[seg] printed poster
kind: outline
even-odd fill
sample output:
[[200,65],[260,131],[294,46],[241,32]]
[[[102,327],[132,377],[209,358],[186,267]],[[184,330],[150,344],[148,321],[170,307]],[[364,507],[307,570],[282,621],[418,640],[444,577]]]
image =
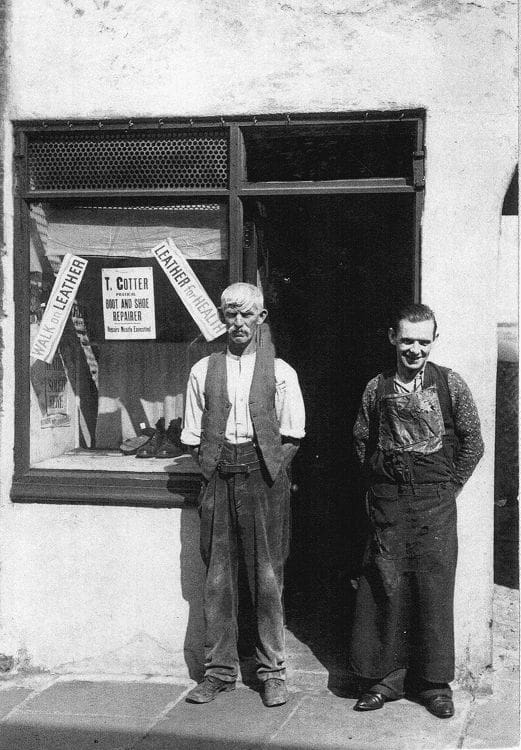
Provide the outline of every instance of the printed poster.
[[165,273],[181,300],[201,331],[207,341],[211,341],[223,334],[227,329],[220,320],[217,309],[187,261],[171,238],[167,239],[152,249],[152,253]]
[[126,267],[124,268],[103,268],[101,275],[105,340],[121,340],[156,339],[153,271],[152,267]]
[[65,254],[61,264],[41,321],[39,329],[31,351],[30,356],[48,363],[52,362],[78,289],[87,265],[87,261],[81,257]]
[[71,417],[68,407],[67,378],[60,356],[57,354],[51,362],[45,364],[44,382],[46,415],[41,421],[41,428],[64,426],[68,426],[71,422]]

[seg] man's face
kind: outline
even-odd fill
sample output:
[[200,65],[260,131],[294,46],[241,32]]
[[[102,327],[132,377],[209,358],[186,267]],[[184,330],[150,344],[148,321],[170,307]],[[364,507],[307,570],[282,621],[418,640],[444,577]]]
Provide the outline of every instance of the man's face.
[[397,332],[389,328],[389,341],[396,347],[398,371],[403,370],[409,375],[419,372],[425,364],[430,354],[435,339],[434,332],[434,324],[432,320],[413,322],[405,319],[400,321]]
[[227,329],[229,343],[230,343],[242,348],[246,347],[254,337],[258,326],[265,320],[268,312],[264,309],[259,309],[255,306],[249,308],[232,306],[226,306],[222,312],[223,321]]

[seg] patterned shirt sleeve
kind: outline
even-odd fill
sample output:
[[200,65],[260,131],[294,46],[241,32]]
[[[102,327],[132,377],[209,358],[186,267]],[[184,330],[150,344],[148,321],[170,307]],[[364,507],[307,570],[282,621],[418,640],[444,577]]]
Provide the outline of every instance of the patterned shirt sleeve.
[[464,485],[470,477],[484,452],[484,444],[482,439],[480,421],[476,406],[469,388],[461,376],[457,373],[451,370],[448,373],[448,385],[452,403],[455,431],[459,441],[459,448],[455,468],[455,474],[459,484]]
[[360,464],[363,468],[365,462],[370,433],[370,421],[376,404],[378,376],[369,381],[362,396],[361,403],[353,429],[354,445],[355,453]]

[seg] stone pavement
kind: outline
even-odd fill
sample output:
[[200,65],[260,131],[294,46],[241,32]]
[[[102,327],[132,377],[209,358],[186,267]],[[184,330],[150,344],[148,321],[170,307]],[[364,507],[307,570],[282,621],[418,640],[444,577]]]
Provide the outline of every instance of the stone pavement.
[[302,644],[290,639],[290,700],[285,706],[267,709],[254,689],[241,684],[235,691],[220,696],[212,703],[201,706],[186,703],[183,698],[194,683],[173,678],[93,675],[14,675],[0,681],[0,750],[300,750],[439,750],[462,748],[519,748],[519,706],[518,591],[496,586],[495,637],[495,667],[491,676],[493,693],[474,696],[460,688],[455,691],[456,716],[449,720],[439,720],[429,714],[422,706],[403,700],[388,704],[380,711],[363,714],[352,711],[355,700],[331,686],[331,676]]

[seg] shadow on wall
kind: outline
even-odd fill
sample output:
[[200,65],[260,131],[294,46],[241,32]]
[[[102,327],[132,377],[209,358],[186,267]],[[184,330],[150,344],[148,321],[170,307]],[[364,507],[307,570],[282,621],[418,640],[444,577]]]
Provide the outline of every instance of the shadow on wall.
[[511,588],[519,588],[519,532],[518,477],[519,457],[518,434],[518,363],[498,361],[496,397],[496,427],[494,489],[494,583]]
[[494,507],[494,583],[509,588],[519,589],[519,559],[518,555],[519,545],[519,530],[518,503],[516,501],[506,505]]
[[496,505],[503,506],[508,504],[517,503],[518,493],[518,474],[519,458],[518,435],[518,399],[519,385],[518,362],[498,361],[497,366],[496,401],[495,471],[494,475],[495,483],[495,493],[494,500]]
[[189,603],[189,612],[184,644],[184,655],[190,678],[198,682],[202,679],[204,670],[204,631],[203,592],[205,569],[200,555],[199,546],[200,526],[198,513],[196,507],[182,508],[181,515],[181,551],[180,555],[181,575],[181,588],[183,599]]

